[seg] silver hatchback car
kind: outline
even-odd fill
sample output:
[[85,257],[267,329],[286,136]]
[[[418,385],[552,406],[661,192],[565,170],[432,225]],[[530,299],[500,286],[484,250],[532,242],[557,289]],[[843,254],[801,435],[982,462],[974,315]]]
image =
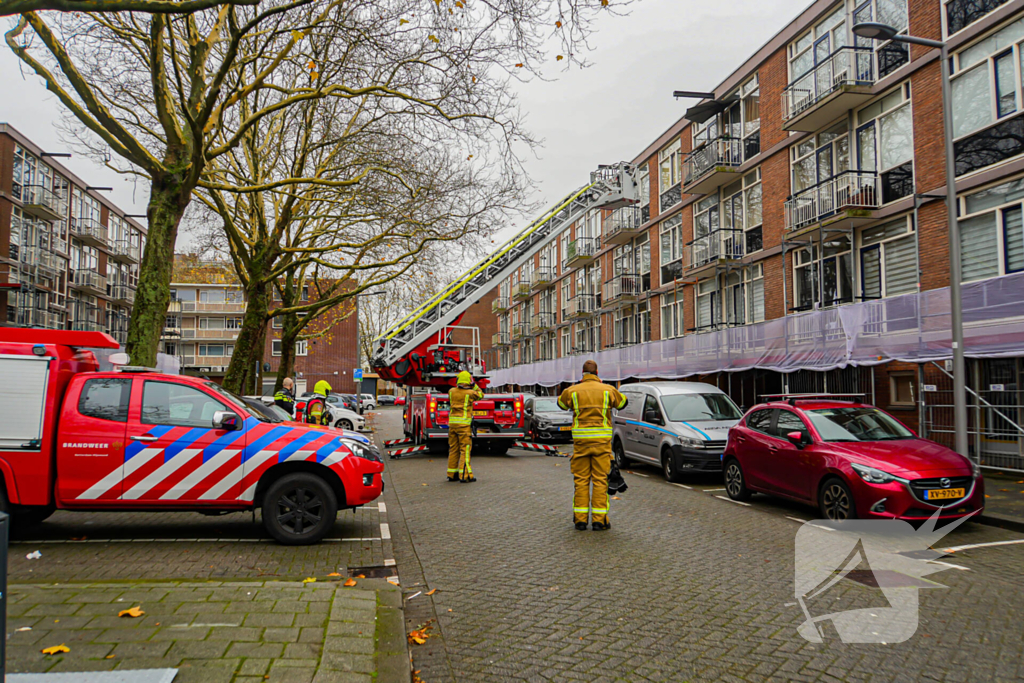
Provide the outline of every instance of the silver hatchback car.
[[693,382],[653,382],[623,385],[620,390],[628,399],[628,405],[614,414],[613,421],[613,451],[619,468],[627,467],[630,459],[660,465],[667,480],[675,482],[685,473],[722,471],[721,457],[727,442],[729,429],[742,418],[742,412],[725,393],[713,385]]

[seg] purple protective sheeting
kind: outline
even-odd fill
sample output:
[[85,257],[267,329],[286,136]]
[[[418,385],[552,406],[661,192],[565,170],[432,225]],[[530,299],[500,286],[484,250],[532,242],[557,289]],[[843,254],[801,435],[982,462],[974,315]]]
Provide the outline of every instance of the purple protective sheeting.
[[[762,369],[788,373],[805,369],[823,371],[850,366],[875,365],[891,361],[919,363],[946,359],[952,356],[949,288],[939,289],[787,316],[768,321],[670,339],[514,367],[489,373],[491,386],[516,385],[552,386],[581,379],[583,363],[590,358],[597,362],[601,378],[610,381],[651,378],[673,379],[712,373]],[[1024,272],[962,285],[965,355],[975,357],[1024,357]]]

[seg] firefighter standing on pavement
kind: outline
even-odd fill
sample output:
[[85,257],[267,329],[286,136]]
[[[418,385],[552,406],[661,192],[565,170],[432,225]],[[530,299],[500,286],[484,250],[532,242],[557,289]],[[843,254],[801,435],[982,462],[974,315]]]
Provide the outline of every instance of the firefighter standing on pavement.
[[276,405],[286,411],[290,416],[294,417],[295,407],[295,400],[293,390],[294,384],[292,378],[287,377],[283,380],[282,389],[274,394],[274,401]]
[[474,402],[484,397],[483,392],[476,386],[470,373],[464,370],[457,376],[457,386],[449,391],[449,454],[447,474],[449,481],[473,482],[477,480],[473,477],[471,464],[472,434],[472,407]]
[[326,399],[332,391],[332,386],[327,382],[322,380],[317,382],[314,388],[314,395],[308,399],[305,408],[303,421],[308,424],[323,426],[330,426],[331,414],[327,405]]
[[602,383],[597,375],[597,364],[592,360],[588,360],[583,364],[583,381],[564,390],[557,401],[560,408],[573,411],[573,452],[570,463],[575,488],[573,508],[575,529],[586,530],[589,514],[593,530],[606,530],[610,528],[608,517],[609,501],[607,481],[612,459],[612,409],[623,409],[627,404],[627,398],[612,386]]

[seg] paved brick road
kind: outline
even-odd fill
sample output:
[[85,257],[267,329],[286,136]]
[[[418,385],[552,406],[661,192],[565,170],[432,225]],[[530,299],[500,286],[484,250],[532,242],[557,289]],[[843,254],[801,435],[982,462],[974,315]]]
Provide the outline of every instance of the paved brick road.
[[[571,525],[571,480],[567,460],[538,456],[475,458],[474,470],[480,481],[471,485],[446,483],[444,459],[420,457],[388,462],[386,500],[399,570],[407,595],[423,587],[440,589],[433,597],[421,595],[406,602],[407,624],[417,625],[436,617],[441,636],[413,649],[415,665],[424,681],[767,681],[1007,681],[1024,679],[1024,592],[1019,590],[1024,546],[1008,546],[958,553],[949,561],[967,568],[932,576],[947,587],[921,590],[921,625],[914,639],[899,645],[843,645],[835,638],[817,646],[800,639],[795,628],[804,618],[793,602],[793,545],[799,523],[786,517],[811,519],[814,511],[757,497],[750,508],[715,498],[714,482],[703,481],[690,490],[667,484],[654,469],[640,468],[626,475],[631,489],[612,502],[611,532],[576,532]],[[879,605],[880,592],[844,581],[828,596],[846,608]],[[1021,538],[1009,532],[977,524],[954,532],[944,543],[961,544]],[[380,440],[400,437],[400,411],[384,410],[378,422]]]

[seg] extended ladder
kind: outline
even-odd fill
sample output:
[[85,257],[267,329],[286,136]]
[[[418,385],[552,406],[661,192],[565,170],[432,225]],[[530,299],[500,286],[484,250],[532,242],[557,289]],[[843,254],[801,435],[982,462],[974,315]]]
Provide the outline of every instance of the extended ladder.
[[617,208],[638,202],[635,180],[635,167],[626,161],[615,165],[603,166],[591,174],[591,182],[567,196],[496,251],[481,261],[389,330],[376,341],[373,366],[379,368],[394,365],[414,349],[454,321],[485,294],[498,286],[503,279],[523,265],[546,245],[551,238],[592,210]]

